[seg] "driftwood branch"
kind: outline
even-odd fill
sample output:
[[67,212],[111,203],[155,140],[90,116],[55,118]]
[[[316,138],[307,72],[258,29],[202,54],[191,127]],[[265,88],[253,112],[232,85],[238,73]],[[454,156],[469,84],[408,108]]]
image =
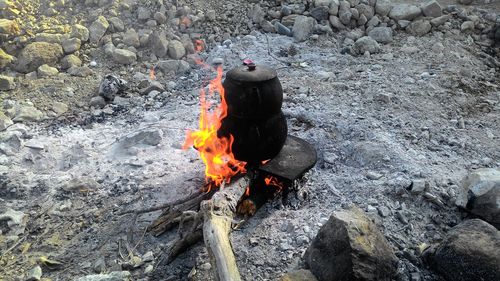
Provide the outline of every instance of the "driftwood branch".
[[201,202],[200,212],[203,216],[203,235],[205,243],[211,259],[212,267],[216,273],[217,280],[222,281],[240,281],[241,279],[229,237],[234,214],[238,203],[240,199],[244,194],[250,183],[250,178],[245,176],[236,180],[214,194],[212,199]]

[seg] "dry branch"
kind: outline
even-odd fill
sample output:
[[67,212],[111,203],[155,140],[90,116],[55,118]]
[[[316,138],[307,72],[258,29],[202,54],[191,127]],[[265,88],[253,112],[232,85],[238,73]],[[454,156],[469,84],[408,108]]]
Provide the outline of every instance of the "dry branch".
[[245,176],[236,180],[213,195],[211,200],[206,200],[201,203],[200,211],[204,218],[203,227],[203,235],[205,243],[211,259],[212,267],[216,273],[216,278],[221,281],[237,281],[242,280],[240,276],[229,237],[231,226],[238,202],[245,192],[250,183],[250,178]]

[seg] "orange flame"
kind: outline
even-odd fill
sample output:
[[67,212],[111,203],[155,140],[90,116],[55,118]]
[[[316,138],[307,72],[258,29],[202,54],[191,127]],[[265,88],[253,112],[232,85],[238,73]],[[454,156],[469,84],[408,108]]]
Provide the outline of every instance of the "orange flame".
[[282,190],[284,188],[284,184],[275,177],[273,176],[267,176],[264,180],[265,184],[268,186],[272,186],[276,187],[280,190]]
[[204,42],[202,40],[196,39],[194,42],[195,47],[195,51],[198,53],[204,50]]
[[[199,126],[198,130],[192,131],[188,131],[185,142],[183,146],[184,149],[193,146],[198,150],[201,158],[205,164],[205,176],[207,181],[213,181],[215,185],[219,186],[224,182],[229,182],[232,177],[240,173],[246,173],[245,164],[247,163],[235,159],[231,149],[234,137],[230,135],[229,139],[224,137],[218,139],[217,132],[221,125],[221,120],[227,116],[227,105],[224,96],[224,89],[222,85],[222,76],[223,74],[222,67],[217,67],[217,77],[210,82],[208,89],[208,98],[206,91],[202,88],[200,92],[200,111]],[[221,103],[217,105],[213,104],[216,94],[219,94],[221,98]]]

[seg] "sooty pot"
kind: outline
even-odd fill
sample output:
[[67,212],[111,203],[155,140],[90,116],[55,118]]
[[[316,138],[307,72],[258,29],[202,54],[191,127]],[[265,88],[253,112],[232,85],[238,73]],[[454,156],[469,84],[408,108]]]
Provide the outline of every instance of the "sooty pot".
[[231,148],[236,159],[247,162],[252,165],[256,165],[262,161],[275,157],[281,150],[287,137],[287,123],[281,109],[283,98],[283,91],[275,70],[263,65],[257,65],[251,63],[229,70],[223,83],[224,91],[224,97],[228,107],[228,114],[223,120],[217,135],[227,137],[231,135],[235,138]]

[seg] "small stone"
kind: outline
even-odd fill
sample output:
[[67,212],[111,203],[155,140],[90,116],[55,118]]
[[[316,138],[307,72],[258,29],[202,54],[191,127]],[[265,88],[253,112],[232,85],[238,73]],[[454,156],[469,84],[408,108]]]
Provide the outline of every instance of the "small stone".
[[37,72],[38,77],[48,77],[57,75],[59,72],[56,67],[52,67],[46,64],[45,64],[38,67]]
[[110,26],[110,27],[113,31],[117,32],[121,32],[125,30],[125,26],[123,22],[120,18],[116,17],[112,17],[108,19]]
[[109,23],[104,16],[99,16],[91,25],[89,28],[89,36],[90,42],[94,43],[98,43],[104,35],[109,27]]
[[147,20],[151,18],[151,11],[146,7],[140,6],[138,9],[137,13],[139,21],[140,20]]
[[85,42],[89,40],[90,32],[85,26],[78,24],[76,24],[72,26],[70,37],[77,38],[81,40],[81,42]]
[[360,16],[363,15],[365,16],[367,20],[371,19],[374,16],[375,12],[374,8],[372,6],[365,4],[360,4],[355,7],[357,11],[358,11]]
[[61,61],[61,69],[65,70],[75,66],[77,66],[77,67],[82,65],[82,61],[76,56],[72,54],[65,56]]
[[359,54],[365,54],[363,53],[368,52],[371,54],[377,53],[380,51],[380,47],[378,43],[375,40],[368,36],[364,36],[356,41],[353,46],[353,49],[354,53]]
[[212,266],[211,264],[207,262],[208,263],[204,263],[201,265],[199,267],[200,270],[208,271],[211,270]]
[[411,21],[405,20],[401,20],[397,21],[398,25],[403,29],[407,28],[410,25]]
[[9,126],[13,125],[13,121],[7,116],[2,112],[0,110],[0,131],[3,131],[9,127]]
[[54,102],[51,109],[59,116],[67,112],[69,108],[67,104],[60,102],[56,102],[58,101]]
[[153,272],[154,268],[153,265],[149,264],[150,265],[147,265],[144,271],[144,274],[148,275],[149,274],[152,272]]
[[475,26],[474,22],[472,21],[466,21],[461,24],[461,31],[464,32],[469,32],[474,30]]
[[183,60],[164,60],[159,62],[158,61],[158,66],[161,71],[165,73],[172,73],[179,74],[184,73],[190,70],[190,64]]
[[389,0],[377,0],[376,3],[375,8],[376,14],[380,15],[382,17],[388,16],[393,6],[392,2]]
[[150,251],[146,252],[142,257],[142,260],[145,262],[150,262],[154,260],[154,255],[152,251]]
[[160,12],[156,12],[153,17],[158,23],[159,24],[165,24],[167,22],[167,18],[165,14],[165,13]]
[[278,34],[289,36],[292,36],[292,33],[290,29],[284,25],[277,21],[275,23],[275,28]]
[[175,40],[173,40],[169,43],[168,48],[168,56],[175,60],[178,60],[185,56],[186,52],[186,50],[184,46],[181,41]]
[[347,28],[344,25],[337,16],[330,16],[329,19],[331,25],[338,30],[343,30]]
[[113,59],[117,62],[121,64],[130,64],[134,63],[137,59],[137,57],[135,53],[128,50],[123,49],[115,48],[112,55]]
[[9,76],[4,75],[0,75],[0,90],[5,91],[11,90],[15,89],[16,85],[14,81],[14,78]]
[[418,20],[411,22],[407,28],[407,30],[410,34],[418,36],[422,36],[430,32],[430,31],[432,27],[429,21],[425,20]]
[[423,15],[427,17],[431,17],[433,18],[440,17],[442,14],[442,8],[439,3],[435,0],[431,0],[421,5],[421,7]]
[[410,20],[410,21],[420,16],[421,14],[421,9],[418,7],[413,5],[405,4],[399,4],[394,6],[391,10],[389,14],[389,17],[397,21],[400,20]]
[[132,28],[130,28],[123,34],[123,38],[122,39],[124,44],[128,46],[139,47],[140,45],[139,36],[137,32]]
[[42,271],[41,267],[37,265],[32,269],[29,272],[25,280],[28,281],[37,281],[41,280],[42,275]]
[[92,97],[90,101],[90,106],[96,108],[103,108],[106,104],[106,102],[104,98],[100,96],[94,96],[96,97]]
[[292,30],[294,39],[297,42],[301,42],[307,40],[311,35],[313,30],[316,23],[315,19],[311,17],[302,16],[298,16],[295,20]]
[[368,31],[368,36],[372,38],[379,43],[383,43],[384,44],[389,43],[393,41],[393,32],[392,28],[388,27],[374,27],[369,33]]
[[411,186],[410,185],[410,190],[412,194],[420,194],[424,192],[429,189],[429,184],[426,180],[420,179],[415,179],[417,180],[413,180]]
[[294,271],[288,272],[278,281],[317,281],[316,277],[308,270],[302,269]]
[[310,15],[318,21],[325,20],[327,20],[329,17],[330,16],[329,11],[330,10],[329,7],[325,6],[318,6],[320,7],[316,7],[311,10]]
[[77,38],[68,38],[70,39],[66,39],[62,40],[62,47],[64,51],[65,54],[70,54],[80,49],[81,45],[81,40]]
[[450,17],[450,15],[445,15],[431,19],[430,23],[435,27],[439,26],[443,24],[448,21],[449,21]]
[[349,11],[347,11],[343,13],[339,13],[339,19],[342,24],[347,26],[348,24],[349,26],[352,17],[352,13]]
[[381,206],[378,208],[377,209],[380,216],[385,217],[389,216],[391,212],[389,208],[385,206]]
[[262,20],[260,24],[263,31],[267,33],[276,33],[276,29],[274,25],[270,22],[266,20]]
[[155,55],[156,57],[161,58],[165,57],[168,53],[169,43],[166,37],[165,33],[153,32],[149,37],[149,43],[152,51]]
[[468,5],[472,4],[473,0],[457,0],[457,1],[459,4]]

